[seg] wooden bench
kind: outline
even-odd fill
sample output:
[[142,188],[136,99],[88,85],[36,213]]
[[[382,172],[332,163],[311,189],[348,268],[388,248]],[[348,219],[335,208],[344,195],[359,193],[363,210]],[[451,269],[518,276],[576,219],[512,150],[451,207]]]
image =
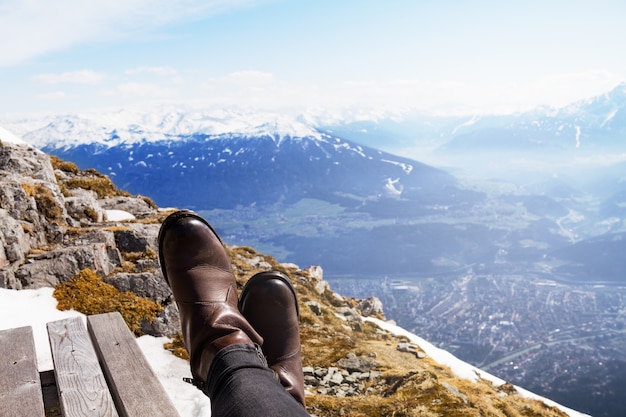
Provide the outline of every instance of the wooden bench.
[[80,316],[48,323],[47,328],[51,348],[54,370],[42,373],[38,371],[32,327],[24,327],[0,331],[0,417],[37,417],[41,416],[88,417],[94,416],[121,417],[173,417],[180,416],[119,313],[108,313],[87,317],[87,327]]

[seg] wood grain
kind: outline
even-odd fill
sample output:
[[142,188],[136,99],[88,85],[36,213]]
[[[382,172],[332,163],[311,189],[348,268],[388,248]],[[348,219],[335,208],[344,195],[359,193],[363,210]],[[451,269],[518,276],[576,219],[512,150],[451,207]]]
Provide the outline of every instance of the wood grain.
[[162,385],[138,345],[134,336],[130,331],[120,314],[116,312],[91,316],[87,317],[88,329],[108,382],[112,396],[122,417],[175,417],[179,415]]
[[40,379],[37,364],[32,328],[27,326],[18,328],[0,331],[0,417],[43,417],[45,413]]
[[48,323],[47,325],[62,413],[67,417],[117,417],[118,415],[92,344],[82,319],[78,317]]

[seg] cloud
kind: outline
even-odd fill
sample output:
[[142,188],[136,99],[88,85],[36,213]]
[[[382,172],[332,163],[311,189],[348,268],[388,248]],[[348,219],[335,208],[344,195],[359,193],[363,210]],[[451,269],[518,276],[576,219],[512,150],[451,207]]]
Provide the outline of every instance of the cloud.
[[89,70],[79,70],[77,71],[73,71],[56,74],[41,74],[33,77],[32,80],[37,83],[48,84],[70,83],[81,84],[97,84],[107,77],[105,74],[96,72]]
[[231,73],[224,77],[219,79],[221,81],[237,84],[251,84],[264,85],[275,82],[276,80],[273,74],[265,72],[249,70],[244,71],[239,71]]
[[303,109],[322,108],[340,110],[365,111],[368,117],[381,111],[386,115],[416,111],[437,115],[492,113],[508,113],[529,110],[541,105],[561,107],[576,101],[609,91],[622,81],[621,76],[601,71],[561,74],[557,74],[529,80],[512,82],[491,82],[483,83],[474,81],[406,79],[346,81],[321,84],[304,80],[288,81],[266,72],[248,70],[231,73],[224,76],[205,80],[198,92],[204,94],[203,100],[210,105],[222,104],[277,109],[299,108]]
[[129,97],[138,99],[143,98],[167,98],[177,96],[177,91],[173,89],[150,83],[125,83],[119,85],[113,90],[107,90],[102,92],[103,95],[108,96],[116,96]]
[[146,73],[155,75],[160,76],[168,76],[177,74],[177,69],[166,67],[147,67],[139,67],[126,70],[126,74],[133,75],[146,74]]
[[65,99],[69,97],[66,92],[62,91],[57,91],[55,92],[46,93],[38,94],[36,97],[37,99],[42,100],[56,100]]
[[67,0],[60,2],[45,0],[1,0],[0,5],[0,39],[7,40],[0,43],[0,68],[17,65],[40,55],[69,48],[76,45],[94,42],[105,42],[125,39],[143,33],[147,33],[159,27],[175,22],[200,19],[226,12],[233,9],[248,7],[265,0],[116,0],[99,1]]

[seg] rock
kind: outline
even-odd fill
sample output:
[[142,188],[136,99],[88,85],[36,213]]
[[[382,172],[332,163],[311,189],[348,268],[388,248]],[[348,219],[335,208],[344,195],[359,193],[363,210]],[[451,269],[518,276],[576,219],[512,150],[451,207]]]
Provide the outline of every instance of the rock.
[[314,368],[310,367],[303,368],[305,384],[305,390],[314,391],[322,395],[343,396],[351,396],[373,394],[377,389],[370,385],[367,392],[364,391],[365,387],[364,381],[371,381],[379,377],[379,373],[375,371],[365,372],[350,372],[347,370],[341,370],[335,367],[324,368],[318,367]]
[[360,311],[362,315],[367,316],[384,316],[383,309],[383,305],[380,299],[376,297],[369,297],[369,298],[361,300],[357,303],[356,308]]
[[338,366],[345,369],[349,372],[352,373],[356,372],[361,373],[368,372],[378,366],[373,360],[367,358],[357,357],[354,353],[350,353],[345,357],[340,359],[337,363]]
[[44,226],[42,222],[34,199],[29,197],[21,184],[15,181],[0,181],[0,209],[6,210],[8,216],[22,223],[24,228],[28,230],[32,248],[47,243],[47,239]]
[[25,259],[26,255],[30,249],[30,244],[28,236],[25,233],[20,223],[8,214],[6,210],[0,208],[0,268],[4,268],[11,263],[16,263],[21,264]]
[[0,269],[0,288],[13,289],[19,290],[22,289],[21,283],[16,279],[13,271],[9,269]]
[[172,293],[170,287],[167,285],[160,272],[152,271],[154,272],[130,273],[119,273],[104,279],[104,281],[112,285],[121,291],[131,291],[139,296],[151,299],[159,303],[163,303],[171,297]]
[[3,143],[0,147],[0,171],[5,171],[11,173],[17,174],[50,183],[56,183],[54,172],[49,156],[42,152],[29,146],[6,144]]
[[459,391],[458,388],[447,383],[443,381],[439,383],[455,396],[459,398],[464,402],[467,403],[467,396],[466,396]]
[[265,261],[263,257],[259,256],[254,256],[256,257],[248,258],[243,258],[243,259],[249,266],[260,269],[270,270],[272,269],[272,265],[266,261]]
[[117,196],[115,197],[111,197],[98,200],[99,205],[105,210],[120,210],[128,212],[135,216],[136,218],[141,219],[154,215],[158,210],[153,205],[148,202],[148,200],[139,196],[132,197],[128,196]]
[[116,245],[121,252],[132,253],[141,252],[145,252],[149,250],[156,252],[158,251],[158,246],[157,242],[160,225],[158,224],[129,224],[126,229],[116,230],[114,233]]
[[149,335],[160,337],[160,336],[173,337],[177,335],[180,331],[180,318],[178,310],[175,304],[172,303],[165,306],[164,309],[158,317],[151,323],[145,321],[140,325],[143,332]]
[[337,315],[344,320],[348,321],[349,322],[361,322],[362,318],[360,314],[354,309],[349,307],[338,307],[336,310]]
[[416,352],[416,347],[413,345],[407,342],[400,342],[397,347],[397,350],[401,352],[414,353]]
[[397,351],[404,352],[414,354],[418,359],[422,359],[426,357],[425,353],[419,350],[418,351],[419,347],[416,345],[412,344],[408,342],[400,342],[397,347]]
[[323,268],[320,266],[310,266],[304,271],[308,272],[309,275],[312,279],[317,280],[323,280]]
[[320,295],[324,294],[325,290],[329,290],[329,285],[327,281],[319,281],[315,283],[314,288],[316,292]]
[[30,288],[53,287],[60,283],[68,280],[77,274],[83,269],[88,268],[101,275],[107,275],[112,272],[113,266],[109,260],[108,252],[105,244],[99,243],[95,243],[88,246],[78,246],[68,247],[50,251],[32,258],[15,271],[15,277],[20,280],[22,286]]
[[65,207],[69,216],[76,220],[88,223],[97,222],[102,222],[105,217],[105,211],[98,203],[96,199],[97,195],[95,192],[78,188],[73,190],[72,191],[73,196],[65,198]]
[[308,301],[304,304],[307,305],[316,316],[321,316],[322,312],[322,308],[320,303],[313,301]]
[[344,379],[343,375],[340,373],[339,372],[334,372],[329,380],[329,385],[331,386],[335,386],[340,385],[343,383]]

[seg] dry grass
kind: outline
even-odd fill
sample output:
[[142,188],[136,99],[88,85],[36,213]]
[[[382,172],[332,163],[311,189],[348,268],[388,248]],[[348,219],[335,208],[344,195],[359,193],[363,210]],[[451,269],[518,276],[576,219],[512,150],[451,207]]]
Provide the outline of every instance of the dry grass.
[[58,205],[55,197],[51,190],[42,184],[22,183],[22,187],[28,196],[34,198],[38,211],[44,215],[49,221],[59,223],[64,223],[62,208]]
[[123,195],[124,196],[129,196],[129,194],[119,190],[107,176],[95,176],[93,177],[77,177],[71,178],[64,182],[64,184],[67,188],[72,189],[79,188],[96,192],[99,199]]
[[171,342],[164,344],[164,348],[172,352],[176,356],[185,360],[189,360],[189,356],[183,342],[182,337],[179,333],[178,335],[173,338]]
[[50,155],[50,159],[53,169],[57,169],[66,172],[75,174],[79,172],[79,169],[75,163],[70,162],[62,160],[56,156]]
[[139,260],[147,259],[151,259],[155,260],[158,259],[158,254],[153,250],[149,249],[143,252],[122,252],[122,256],[124,260],[133,263]]
[[160,305],[151,300],[136,295],[130,291],[121,292],[111,285],[104,282],[91,270],[85,269],[68,281],[57,285],[53,293],[58,302],[57,309],[62,310],[73,309],[87,315],[98,314],[119,311],[129,327],[135,334],[140,335],[142,320],[152,322],[164,308]]

